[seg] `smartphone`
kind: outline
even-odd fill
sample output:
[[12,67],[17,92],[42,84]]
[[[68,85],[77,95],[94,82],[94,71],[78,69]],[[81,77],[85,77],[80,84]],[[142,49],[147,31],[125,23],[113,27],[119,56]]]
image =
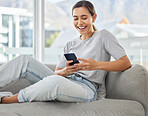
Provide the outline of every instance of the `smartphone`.
[[64,54],[65,58],[69,61],[69,60],[73,60],[73,62],[69,64],[70,66],[76,64],[74,63],[79,63],[79,61],[77,59],[76,55],[73,53],[68,53]]

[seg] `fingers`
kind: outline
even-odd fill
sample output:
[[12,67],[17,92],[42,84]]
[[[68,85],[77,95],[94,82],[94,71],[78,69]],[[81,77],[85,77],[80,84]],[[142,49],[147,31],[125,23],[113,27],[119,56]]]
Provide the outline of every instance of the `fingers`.
[[68,65],[74,61],[72,59],[71,61],[67,61],[66,64],[66,72],[69,74],[71,74],[80,70],[80,68],[78,66],[74,65]]
[[68,67],[71,62],[72,64],[73,60],[71,60],[66,62],[66,67]]
[[79,68],[79,71],[85,70],[89,70],[90,66],[90,65],[91,64],[87,63],[82,62],[82,63],[73,64]]
[[88,61],[87,60],[87,59],[78,58],[76,59],[84,62]]
[[83,62],[81,63],[77,63],[73,65],[84,68],[85,67],[89,66],[89,63]]
[[69,74],[74,74],[72,73],[82,70],[80,68],[74,65],[66,67],[66,72]]
[[85,70],[89,70],[90,68],[90,62],[89,64],[88,59],[85,59],[80,58],[76,59],[83,62],[80,63],[77,63],[73,65],[68,65],[73,62],[73,60],[67,61],[66,64],[66,69],[69,74],[71,74],[75,72]]

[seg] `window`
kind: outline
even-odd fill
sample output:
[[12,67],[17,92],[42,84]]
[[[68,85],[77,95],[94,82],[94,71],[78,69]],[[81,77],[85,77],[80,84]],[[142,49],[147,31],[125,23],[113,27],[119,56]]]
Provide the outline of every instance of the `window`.
[[0,30],[3,30],[1,31],[0,32],[0,62],[6,62],[21,54],[24,54],[33,55],[33,51],[32,47],[33,43],[33,5],[33,0],[20,0],[15,2],[11,0],[1,0],[0,5]]
[[[57,63],[60,57],[63,48],[68,41],[73,39],[79,36],[79,33],[75,29],[72,22],[72,16],[71,9],[74,4],[80,0],[19,0],[15,2],[11,0],[1,0],[0,5],[0,58],[0,62],[6,62],[19,55],[24,54],[32,55],[39,60],[45,62],[53,63]],[[95,25],[98,30],[106,29],[112,32],[116,37],[121,45],[125,48],[126,52],[132,63],[132,64],[137,63],[141,64],[147,67],[148,61],[147,48],[148,50],[148,17],[144,17],[148,14],[147,5],[148,4],[147,0],[140,0],[134,1],[124,0],[124,2],[121,0],[115,1],[117,0],[89,0],[94,4],[96,11],[97,15],[97,19]]]
[[57,63],[59,60],[60,56],[63,51],[63,47],[65,46],[66,42],[73,38],[70,35],[71,32],[73,36],[73,27],[72,23],[71,8],[71,0],[66,0],[68,1],[62,0],[54,0],[56,1],[50,0],[45,0],[45,54],[44,61],[47,62]]

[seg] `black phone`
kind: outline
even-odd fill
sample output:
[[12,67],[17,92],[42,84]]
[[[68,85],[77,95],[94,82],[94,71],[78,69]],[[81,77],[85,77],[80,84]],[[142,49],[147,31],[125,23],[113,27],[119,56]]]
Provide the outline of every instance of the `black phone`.
[[69,60],[73,60],[73,62],[69,64],[70,66],[75,64],[76,63],[80,63],[77,59],[76,55],[73,53],[67,53],[63,55],[65,56],[65,57],[69,62]]

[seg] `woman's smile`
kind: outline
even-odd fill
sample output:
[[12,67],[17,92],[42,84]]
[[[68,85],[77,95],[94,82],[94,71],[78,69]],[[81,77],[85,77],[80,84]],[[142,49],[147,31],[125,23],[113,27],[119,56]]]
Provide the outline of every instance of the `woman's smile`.
[[87,38],[91,37],[94,32],[93,25],[94,20],[95,20],[93,16],[91,16],[91,15],[87,8],[83,7],[78,7],[80,8],[75,8],[73,11],[73,23],[75,27],[79,32],[82,36],[83,39],[87,39]]
[[87,26],[79,26],[77,27],[80,31],[84,31],[85,30]]

